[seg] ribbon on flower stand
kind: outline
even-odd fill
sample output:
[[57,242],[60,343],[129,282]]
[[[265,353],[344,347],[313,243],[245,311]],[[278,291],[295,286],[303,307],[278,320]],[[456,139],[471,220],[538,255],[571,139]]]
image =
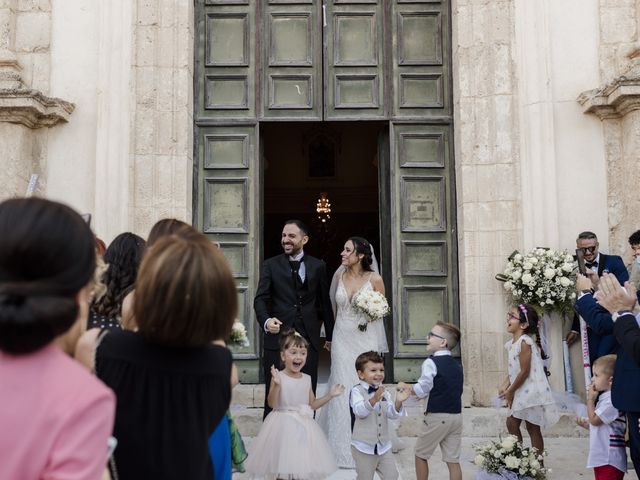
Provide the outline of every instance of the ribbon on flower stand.
[[585,320],[580,316],[580,333],[582,353],[583,364],[585,384],[585,387],[587,391],[591,383],[592,374],[591,372],[590,361],[588,340],[587,333],[587,329]]
[[573,381],[570,362],[569,348],[566,340],[563,340],[563,355],[565,378],[565,388],[568,393],[573,393]]
[[541,346],[545,353],[547,357],[546,359],[543,359],[543,364],[547,371],[550,371],[552,358],[552,354],[550,345],[551,327],[551,319],[550,312],[545,310],[542,316],[541,321],[539,324],[538,334],[540,337],[540,342]]

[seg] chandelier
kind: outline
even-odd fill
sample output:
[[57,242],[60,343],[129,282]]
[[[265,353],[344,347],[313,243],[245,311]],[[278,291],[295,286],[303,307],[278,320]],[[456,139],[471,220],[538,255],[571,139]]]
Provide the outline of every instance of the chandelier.
[[316,209],[318,215],[318,219],[323,223],[325,223],[330,220],[331,204],[327,196],[327,192],[320,192],[320,198],[317,200]]

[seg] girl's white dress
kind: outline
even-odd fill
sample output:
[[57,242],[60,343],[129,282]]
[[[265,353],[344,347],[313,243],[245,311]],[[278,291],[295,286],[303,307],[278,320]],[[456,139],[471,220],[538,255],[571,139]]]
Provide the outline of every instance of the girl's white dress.
[[[360,331],[358,325],[366,321],[365,315],[354,310],[343,282],[341,273],[335,295],[336,309],[336,319],[333,332],[333,340],[331,346],[331,368],[328,385],[341,384],[346,387],[344,393],[321,408],[317,418],[329,441],[337,463],[340,468],[355,468],[355,463],[351,454],[351,416],[349,402],[349,395],[352,387],[359,382],[355,366],[355,361],[358,355],[364,352],[379,350],[378,334],[370,323],[366,331]],[[354,296],[362,292],[374,290],[369,276]]]
[[543,364],[539,349],[530,336],[524,334],[515,341],[510,340],[504,345],[508,352],[508,367],[510,383],[513,383],[520,371],[520,363],[519,358],[522,342],[526,343],[531,346],[531,365],[529,375],[521,386],[516,390],[509,415],[538,425],[542,428],[548,428],[559,420],[560,415],[555,403],[548,380],[543,368]]
[[252,478],[308,479],[312,480],[326,478],[338,469],[327,441],[322,431],[313,418],[313,412],[309,404],[309,393],[311,389],[311,377],[303,373],[300,378],[292,378],[281,371],[280,376],[281,386],[278,407],[267,416],[258,435],[249,447],[249,454],[245,468]]

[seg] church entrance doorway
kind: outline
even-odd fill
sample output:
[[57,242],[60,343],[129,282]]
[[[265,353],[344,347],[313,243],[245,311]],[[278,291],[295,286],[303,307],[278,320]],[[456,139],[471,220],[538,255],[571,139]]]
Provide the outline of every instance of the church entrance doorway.
[[[380,175],[389,165],[380,165],[381,161],[388,163],[388,123],[384,122],[264,122],[260,125],[262,176],[262,249],[265,259],[281,253],[280,239],[283,223],[290,219],[300,219],[310,228],[310,240],[304,252],[326,261],[328,282],[340,264],[340,254],[347,239],[351,236],[362,236],[371,242],[384,274],[385,260],[381,254],[388,237],[381,233],[381,227],[389,213],[387,208],[381,205],[381,199],[388,195],[380,181]],[[323,353],[320,360],[319,382],[327,381],[330,360],[328,352]],[[386,151],[380,152],[382,144]]]

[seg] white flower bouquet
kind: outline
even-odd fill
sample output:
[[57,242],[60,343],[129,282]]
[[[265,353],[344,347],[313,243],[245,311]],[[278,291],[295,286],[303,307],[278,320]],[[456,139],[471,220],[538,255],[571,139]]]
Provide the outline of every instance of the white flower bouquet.
[[502,479],[515,480],[523,480],[527,479],[538,480],[545,480],[551,471],[542,465],[543,455],[534,448],[525,448],[514,435],[510,435],[498,441],[492,441],[485,445],[474,445],[476,453],[474,464],[482,469],[476,476],[476,480]]
[[390,309],[387,300],[384,295],[379,292],[371,290],[367,290],[356,295],[352,302],[352,306],[355,311],[363,313],[368,318],[365,322],[358,325],[359,331],[367,331],[368,323],[381,320],[390,313]]
[[248,347],[250,343],[247,336],[247,331],[244,325],[236,319],[232,327],[231,333],[228,340],[228,344],[231,345],[241,347]]
[[575,282],[575,272],[577,265],[572,255],[565,251],[560,251],[542,248],[535,248],[525,255],[515,252],[509,257],[504,273],[496,275],[497,279],[504,282],[504,289],[511,293],[515,303],[528,303],[542,310],[553,310],[565,313],[571,311],[573,302],[576,296],[574,288]]

